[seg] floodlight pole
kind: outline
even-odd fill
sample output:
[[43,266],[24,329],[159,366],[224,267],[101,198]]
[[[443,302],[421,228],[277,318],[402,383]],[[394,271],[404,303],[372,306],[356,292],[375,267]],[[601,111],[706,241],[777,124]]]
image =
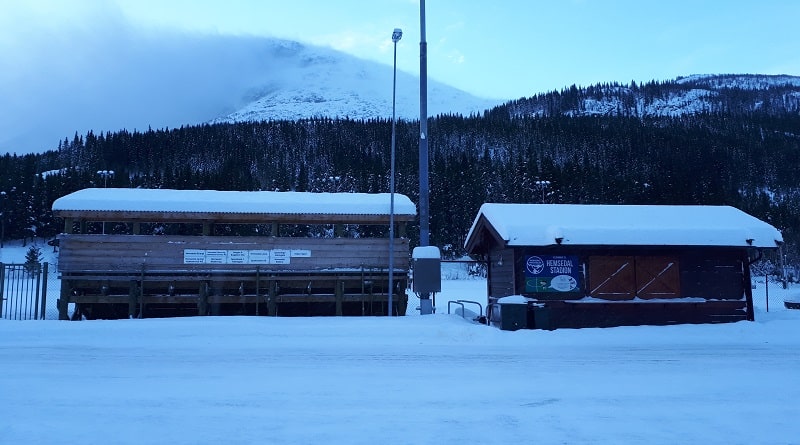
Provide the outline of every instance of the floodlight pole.
[[396,119],[395,107],[396,99],[396,66],[397,42],[402,38],[402,30],[396,27],[392,34],[392,39],[394,46],[393,78],[392,101],[392,123],[390,173],[390,209],[389,232],[389,269],[388,292],[388,316],[392,317],[393,307],[394,279],[394,205],[395,179],[395,153],[396,135],[395,137]]
[[[101,171],[97,171],[97,174],[104,179],[104,188],[107,188],[107,182],[109,178],[113,178],[115,174],[113,170],[99,170]],[[102,234],[105,234],[105,221],[103,221],[102,224]]]
[[429,236],[429,176],[428,172],[429,164],[428,156],[427,103],[427,50],[425,22],[425,0],[420,0],[420,7],[421,32],[420,53],[420,128],[419,151],[419,165],[420,235],[420,246],[429,246]]
[[547,188],[551,185],[551,181],[545,180],[537,180],[533,182],[541,189],[542,197],[541,201],[543,205],[545,202],[545,192]]
[[[427,113],[427,51],[425,17],[425,0],[420,0],[420,21],[421,29],[420,52],[420,123],[419,156],[419,196],[420,246],[429,246],[430,242],[429,217],[429,175]],[[427,315],[433,314],[435,301],[431,300],[430,293],[420,293],[420,315]]]

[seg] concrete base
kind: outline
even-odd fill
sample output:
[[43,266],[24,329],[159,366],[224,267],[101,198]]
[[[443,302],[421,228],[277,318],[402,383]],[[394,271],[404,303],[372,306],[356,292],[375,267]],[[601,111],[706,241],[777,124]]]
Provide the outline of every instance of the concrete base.
[[432,300],[429,298],[422,298],[424,299],[420,299],[420,314],[423,315],[428,315],[433,314],[433,307]]

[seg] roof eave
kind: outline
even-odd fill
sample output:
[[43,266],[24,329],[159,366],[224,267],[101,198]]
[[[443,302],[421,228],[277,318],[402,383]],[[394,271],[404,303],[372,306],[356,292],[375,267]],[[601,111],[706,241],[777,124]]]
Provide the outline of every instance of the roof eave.
[[[226,212],[179,212],[155,211],[71,210],[61,209],[52,211],[56,217],[77,219],[89,221],[146,222],[198,222],[249,223],[295,223],[332,224],[336,223],[353,224],[388,224],[390,220],[390,215],[376,214],[295,213],[248,213]],[[415,219],[417,215],[405,214],[395,214],[393,219],[397,222],[409,222]]]

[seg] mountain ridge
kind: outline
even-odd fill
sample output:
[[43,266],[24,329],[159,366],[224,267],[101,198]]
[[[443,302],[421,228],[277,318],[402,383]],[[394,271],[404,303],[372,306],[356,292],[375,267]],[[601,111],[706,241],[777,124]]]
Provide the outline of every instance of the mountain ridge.
[[769,113],[800,113],[800,77],[787,75],[736,74],[706,75],[696,74],[667,81],[654,81],[638,84],[634,81],[627,85],[616,83],[600,83],[587,87],[571,87],[509,102],[497,108],[507,112],[511,117],[564,115],[573,116],[587,116],[591,115],[647,117],[674,117],[706,112],[717,112],[750,113],[758,111]]

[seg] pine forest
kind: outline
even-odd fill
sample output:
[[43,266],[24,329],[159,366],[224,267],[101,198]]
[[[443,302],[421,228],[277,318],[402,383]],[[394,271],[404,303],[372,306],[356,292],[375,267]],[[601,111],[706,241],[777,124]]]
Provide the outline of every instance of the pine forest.
[[[648,106],[674,93],[675,83],[624,86],[610,85],[569,89],[507,103],[478,116],[442,115],[428,119],[431,242],[449,255],[462,255],[462,245],[480,205],[485,202],[548,203],[732,205],[778,227],[784,233],[786,260],[795,265],[800,259],[800,118],[797,94],[776,88],[761,90],[728,89],[696,112],[671,115],[647,113]],[[76,134],[58,143],[57,149],[37,154],[0,156],[0,200],[4,240],[56,236],[64,223],[53,218],[49,207],[56,198],[85,187],[136,187],[149,188],[342,192],[389,192],[391,119],[360,120],[317,118],[305,120],[207,124],[170,129]],[[396,191],[418,202],[418,163],[419,121],[399,120],[396,125]],[[604,113],[587,112],[587,104],[606,104]],[[418,227],[408,228],[412,246],[417,245]]]

